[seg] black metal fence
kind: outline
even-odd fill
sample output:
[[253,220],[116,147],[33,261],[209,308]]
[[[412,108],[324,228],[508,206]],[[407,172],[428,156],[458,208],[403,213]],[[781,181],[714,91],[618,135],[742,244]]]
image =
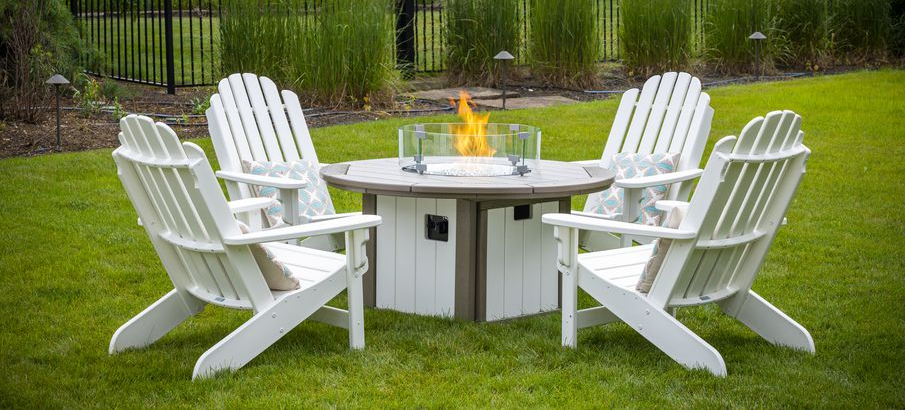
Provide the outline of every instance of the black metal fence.
[[219,0],[70,0],[70,7],[80,31],[81,38],[94,50],[85,55],[83,62],[89,73],[122,80],[167,87],[170,93],[176,92],[174,88],[211,84],[217,81],[220,69],[219,56]]
[[[167,87],[171,94],[177,87],[183,87],[214,84],[220,77],[220,32],[219,28],[221,0],[68,0],[83,40],[94,47],[94,51],[85,56],[84,63],[90,73],[117,79]],[[445,42],[443,32],[445,14],[442,0],[397,0],[397,61],[422,73],[446,70]],[[616,61],[621,57],[618,35],[620,20],[619,0],[597,0],[597,7],[593,11],[598,21],[599,61]],[[710,0],[694,0],[693,23],[696,36],[703,36],[703,17]],[[519,19],[523,38],[527,38],[529,29],[530,0],[517,0],[519,4]],[[312,10],[326,0],[302,0],[304,7],[307,11],[310,1]],[[525,50],[513,50],[518,63],[526,63]]]

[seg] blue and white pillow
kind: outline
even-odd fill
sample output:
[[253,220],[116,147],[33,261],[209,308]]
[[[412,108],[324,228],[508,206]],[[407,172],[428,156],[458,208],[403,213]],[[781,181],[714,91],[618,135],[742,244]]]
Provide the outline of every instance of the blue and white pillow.
[[[620,153],[613,156],[611,168],[616,174],[616,180],[664,174],[674,172],[679,153],[638,154],[632,153]],[[590,194],[586,204],[585,211],[606,215],[621,214],[623,209],[624,193],[622,188],[613,186],[604,191]],[[655,226],[660,225],[663,213],[655,208],[655,203],[665,197],[668,186],[662,185],[644,188],[641,201],[641,214],[639,219],[634,222]]]
[[[287,162],[253,161],[243,160],[242,165],[245,172],[256,175],[307,181],[309,185],[299,190],[299,211],[302,218],[335,214],[335,210],[333,205],[325,182],[320,178],[318,166],[307,160],[299,160]],[[283,225],[283,205],[278,202],[264,210],[271,227]],[[279,190],[273,187],[255,186],[256,194],[261,197],[267,197],[279,200]]]

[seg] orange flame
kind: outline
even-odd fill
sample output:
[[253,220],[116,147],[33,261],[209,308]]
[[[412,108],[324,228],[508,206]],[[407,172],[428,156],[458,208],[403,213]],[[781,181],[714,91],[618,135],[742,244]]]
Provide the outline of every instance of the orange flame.
[[[454,146],[459,153],[463,156],[472,157],[488,157],[493,156],[496,150],[490,147],[486,137],[489,114],[482,115],[474,113],[469,105],[473,103],[468,92],[460,91],[459,95],[460,99],[458,105],[458,115],[462,120],[463,124],[456,124],[452,126],[452,133],[455,135]],[[455,105],[455,100],[450,99],[450,102]]]

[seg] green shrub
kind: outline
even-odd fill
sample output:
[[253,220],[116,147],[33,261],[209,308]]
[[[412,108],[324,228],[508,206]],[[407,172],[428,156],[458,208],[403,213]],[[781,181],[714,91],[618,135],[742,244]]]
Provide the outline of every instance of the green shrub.
[[82,47],[69,8],[60,0],[32,0],[18,2],[0,1],[0,68],[0,118],[16,119],[28,122],[37,122],[47,99],[50,95],[50,88],[43,83],[54,73],[59,73],[71,79],[78,70],[78,57]]
[[596,82],[598,40],[596,39],[597,30],[595,14],[596,0],[574,0],[559,2],[544,0],[532,0],[531,5],[529,43],[528,47],[533,73],[546,84],[564,87],[590,87]]
[[783,62],[790,66],[803,66],[814,69],[825,64],[829,56],[830,46],[829,39],[829,16],[827,0],[778,0],[776,10],[776,27],[786,39],[789,47],[788,57]]
[[871,60],[882,60],[886,58],[888,43],[892,30],[892,22],[890,16],[891,5],[890,0],[833,0],[832,5],[832,18],[831,23],[836,58],[847,63],[861,62]]
[[623,0],[620,5],[622,20],[619,41],[621,45],[624,63],[631,74],[647,76],[654,73],[670,70],[680,70],[686,67],[690,60],[692,49],[692,0]]
[[783,60],[787,55],[786,39],[776,27],[773,0],[720,0],[711,3],[705,18],[704,28],[705,32],[705,56],[724,72],[754,72],[755,48],[754,40],[747,39],[755,30],[762,33],[768,38],[761,41],[760,48],[761,66],[768,71],[773,68],[775,60]]
[[447,47],[447,61],[449,82],[456,84],[472,84],[493,85],[497,82],[500,68],[492,58],[500,51],[507,50],[514,54],[519,51],[521,37],[518,25],[517,0],[447,0],[444,4],[446,15],[446,24],[444,28],[444,36]]
[[311,102],[332,105],[363,105],[365,97],[372,101],[387,101],[395,75],[392,64],[394,26],[390,0],[331,0],[320,3],[316,9],[313,3],[302,0],[285,0],[278,2],[263,0],[224,0],[220,26],[222,50],[222,66],[225,73],[250,72],[270,77],[284,87],[292,88]]

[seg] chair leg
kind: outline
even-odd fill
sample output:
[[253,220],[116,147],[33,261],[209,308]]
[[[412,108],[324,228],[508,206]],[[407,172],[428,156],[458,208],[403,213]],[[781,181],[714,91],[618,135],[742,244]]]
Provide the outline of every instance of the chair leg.
[[561,342],[563,347],[577,348],[577,331],[579,327],[579,316],[577,308],[577,298],[578,282],[577,274],[573,272],[565,271],[560,273],[562,278],[561,315]]
[[200,312],[204,308],[204,303],[190,296],[180,296],[178,289],[174,289],[124,324],[114,333],[109,345],[109,354],[114,354],[129,348],[140,348],[150,345],[188,318]]
[[317,311],[344,288],[345,281],[335,277],[325,280],[319,284],[298,292],[289,294],[278,300],[268,308],[257,313],[253,317],[201,355],[196,363],[193,373],[193,379],[203,378],[223,370],[235,370],[242,367],[261,353],[298,325]]
[[[725,313],[737,319],[759,335],[771,343],[809,352],[815,354],[815,345],[809,332],[803,327],[774,306],[752,291],[749,291],[745,294],[740,294],[719,303]],[[742,298],[740,301],[735,298]]]
[[363,306],[363,282],[361,276],[356,277],[352,274],[348,274],[348,281],[347,295],[348,303],[348,322],[349,340],[350,348],[354,350],[359,350],[365,347],[364,323]]
[[645,296],[616,286],[588,273],[581,272],[582,288],[590,295],[623,321],[677,362],[688,368],[703,368],[718,376],[725,376],[727,372],[722,356],[710,345],[678,321],[667,311],[651,304]]

